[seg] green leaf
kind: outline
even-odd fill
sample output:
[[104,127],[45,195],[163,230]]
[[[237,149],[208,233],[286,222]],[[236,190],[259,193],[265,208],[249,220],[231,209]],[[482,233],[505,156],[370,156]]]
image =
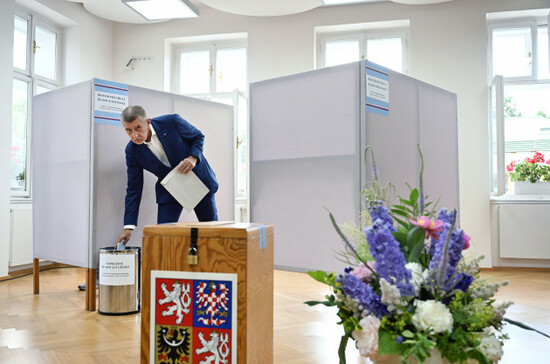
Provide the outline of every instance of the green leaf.
[[397,343],[396,339],[390,332],[383,329],[379,329],[379,355],[388,355],[395,354],[400,355],[404,354],[405,347]]
[[396,214],[407,218],[411,216],[411,214],[401,210],[395,209],[391,209],[390,211],[394,214]]
[[319,270],[315,271],[309,271],[307,274],[317,281],[321,282],[326,284],[328,275],[326,272]]
[[399,198],[400,202],[403,203],[403,204],[414,208],[415,207],[415,203],[411,202],[408,200],[401,198]]
[[517,321],[512,320],[507,318],[503,318],[503,320],[509,323],[524,329],[527,330],[534,331],[548,338],[550,338],[550,336],[542,332],[527,325]]
[[406,227],[410,224],[409,223],[402,220],[394,216],[393,219],[396,221],[401,225],[405,227]]
[[417,201],[419,196],[419,192],[416,188],[412,190],[410,194],[409,201],[414,204],[416,204]]
[[336,302],[326,301],[307,301],[303,303],[310,306],[313,306],[321,304],[327,306],[327,307],[336,306],[337,304]]
[[414,262],[418,261],[419,257],[423,250],[424,246],[424,241],[425,233],[424,229],[418,226],[416,226],[408,232],[407,239],[407,245],[409,253],[409,257],[408,255],[407,260],[409,262],[415,261]]
[[409,330],[405,330],[402,332],[402,336],[408,338],[413,338],[414,336],[414,334]]
[[402,231],[396,231],[398,232],[393,232],[393,235],[396,240],[401,243],[406,243],[407,241],[407,233]]

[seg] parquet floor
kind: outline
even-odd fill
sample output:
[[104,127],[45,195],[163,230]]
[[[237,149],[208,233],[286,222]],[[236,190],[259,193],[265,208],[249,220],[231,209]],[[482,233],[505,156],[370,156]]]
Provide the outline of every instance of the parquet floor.
[[[84,311],[84,292],[76,291],[76,286],[85,280],[85,271],[79,268],[65,268],[41,272],[41,294],[32,295],[32,275],[0,283],[0,364],[53,363],[80,364],[97,363],[139,363],[140,315],[118,316],[106,316],[93,312]],[[342,328],[336,325],[337,320],[334,309],[319,306],[311,308],[302,303],[307,300],[321,300],[327,292],[327,287],[314,281],[303,273],[275,271],[274,318],[274,364],[334,364],[338,362],[336,353]],[[484,273],[485,276],[493,276],[495,280],[510,280],[510,285],[500,290],[497,300],[511,300],[516,303],[508,311],[508,317],[522,321],[542,331],[550,333],[550,272],[530,271],[495,271]],[[508,325],[506,330],[511,337],[504,347],[505,354],[501,364],[550,364],[550,340],[537,334]],[[370,361],[359,359],[355,348],[350,344],[347,351],[349,364],[367,363]]]

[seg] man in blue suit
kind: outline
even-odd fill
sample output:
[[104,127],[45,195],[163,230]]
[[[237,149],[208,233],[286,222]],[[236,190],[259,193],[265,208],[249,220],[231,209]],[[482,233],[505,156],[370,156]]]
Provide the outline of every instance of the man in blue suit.
[[177,114],[165,115],[153,119],[148,118],[143,107],[135,105],[124,109],[121,116],[123,126],[131,140],[125,149],[127,170],[127,188],[125,201],[124,230],[118,237],[117,242],[127,243],[138,222],[138,215],[143,186],[143,170],[147,170],[158,177],[155,187],[156,197],[158,208],[157,223],[164,223],[177,222],[182,211],[182,207],[166,189],[160,183],[172,169],[176,168],[179,173],[187,174],[192,170],[210,191],[199,203],[194,210],[199,221],[214,221],[218,220],[215,199],[215,193],[219,187],[214,173],[203,154],[203,148],[204,136],[200,131]]

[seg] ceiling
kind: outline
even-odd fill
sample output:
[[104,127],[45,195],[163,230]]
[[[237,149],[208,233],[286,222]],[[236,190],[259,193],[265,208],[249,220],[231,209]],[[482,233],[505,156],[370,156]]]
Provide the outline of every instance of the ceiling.
[[[335,6],[343,4],[377,2],[388,0],[230,0],[193,0],[194,5],[199,5],[203,4],[218,10],[234,14],[250,16],[278,16],[294,14],[304,12],[322,6]],[[71,2],[82,3],[85,9],[94,15],[99,17],[118,22],[131,23],[151,23],[165,21],[165,20],[148,21],[134,11],[119,0],[65,0]],[[431,4],[452,1],[450,0],[389,0],[394,2],[404,4],[414,5]]]

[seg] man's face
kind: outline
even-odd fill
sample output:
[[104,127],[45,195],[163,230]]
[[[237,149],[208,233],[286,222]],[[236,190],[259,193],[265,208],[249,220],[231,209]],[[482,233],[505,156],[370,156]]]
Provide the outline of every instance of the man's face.
[[136,144],[141,144],[146,141],[149,135],[149,126],[151,119],[147,119],[144,123],[138,117],[131,122],[122,122],[126,132],[132,141]]

